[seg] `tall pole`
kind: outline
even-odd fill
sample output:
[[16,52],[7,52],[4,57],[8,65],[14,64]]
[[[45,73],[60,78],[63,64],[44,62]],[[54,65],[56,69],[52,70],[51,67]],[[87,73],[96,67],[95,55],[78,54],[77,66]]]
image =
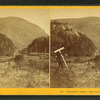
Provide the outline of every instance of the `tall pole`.
[[63,55],[62,54],[60,50],[59,52],[60,54],[66,67],[68,68],[68,66],[65,60]]

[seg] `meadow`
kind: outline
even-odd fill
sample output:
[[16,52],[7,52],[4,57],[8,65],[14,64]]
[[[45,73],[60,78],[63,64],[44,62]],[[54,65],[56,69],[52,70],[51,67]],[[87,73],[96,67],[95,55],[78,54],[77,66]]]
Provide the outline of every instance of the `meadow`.
[[100,56],[96,57],[67,57],[65,58],[68,65],[68,67],[67,69],[63,63],[64,66],[59,68],[59,69],[56,73],[57,67],[58,69],[58,64],[55,57],[51,57],[51,83],[50,81],[51,85],[51,88],[100,88],[100,83],[99,85],[100,81]]
[[16,57],[12,57],[2,56],[0,58],[0,88],[48,88],[49,86],[49,56],[48,54],[44,55],[46,54],[38,54],[36,55],[17,55]]

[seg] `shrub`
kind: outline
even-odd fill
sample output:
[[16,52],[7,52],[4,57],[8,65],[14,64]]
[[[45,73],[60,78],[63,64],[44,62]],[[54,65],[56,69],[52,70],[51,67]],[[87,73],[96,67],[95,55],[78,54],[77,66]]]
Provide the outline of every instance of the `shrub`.
[[17,56],[13,59],[17,62],[20,61],[22,61],[24,60],[24,56],[22,55],[15,55]]
[[77,58],[73,61],[76,63],[77,63],[81,62],[81,58]]
[[100,61],[100,55],[97,55],[94,59],[94,61]]
[[14,60],[17,66],[18,67],[23,65],[24,57],[23,55],[16,55],[16,58],[15,56]]

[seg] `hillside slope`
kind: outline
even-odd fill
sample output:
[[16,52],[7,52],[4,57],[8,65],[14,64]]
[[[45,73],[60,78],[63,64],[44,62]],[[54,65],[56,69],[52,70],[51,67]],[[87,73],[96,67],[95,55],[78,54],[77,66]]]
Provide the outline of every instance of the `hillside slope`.
[[27,49],[28,49],[28,53],[34,52],[41,53],[48,53],[49,51],[49,37],[41,37],[34,39],[32,43],[29,45]]
[[81,32],[81,33],[86,35],[86,36],[92,40],[96,47],[100,49],[100,18],[96,17],[87,17],[83,18],[76,18],[64,19],[60,19],[52,20],[52,22],[56,22],[55,21],[62,23],[68,23],[72,25],[76,28],[77,31]]
[[12,41],[4,35],[2,34],[0,34],[0,56],[9,56],[13,55],[16,48],[15,47]]
[[20,50],[21,50],[29,45],[35,38],[43,36],[48,36],[43,29],[36,25],[32,23],[28,22],[28,21],[21,18],[15,17],[7,17],[3,18],[0,18],[0,33],[5,34],[8,38],[12,40],[15,46]]
[[67,23],[51,22],[51,52],[54,53],[54,50],[60,49],[59,48],[64,46],[65,48],[65,53],[66,53],[70,56],[90,56],[94,55],[95,49],[95,45],[93,43],[88,37],[81,33],[77,31],[75,27]]

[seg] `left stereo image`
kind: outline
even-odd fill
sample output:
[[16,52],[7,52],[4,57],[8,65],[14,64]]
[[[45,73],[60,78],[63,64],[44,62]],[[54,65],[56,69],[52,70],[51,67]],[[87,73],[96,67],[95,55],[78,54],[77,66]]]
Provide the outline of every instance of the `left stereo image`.
[[47,9],[0,9],[0,88],[48,88],[49,86],[49,10]]

